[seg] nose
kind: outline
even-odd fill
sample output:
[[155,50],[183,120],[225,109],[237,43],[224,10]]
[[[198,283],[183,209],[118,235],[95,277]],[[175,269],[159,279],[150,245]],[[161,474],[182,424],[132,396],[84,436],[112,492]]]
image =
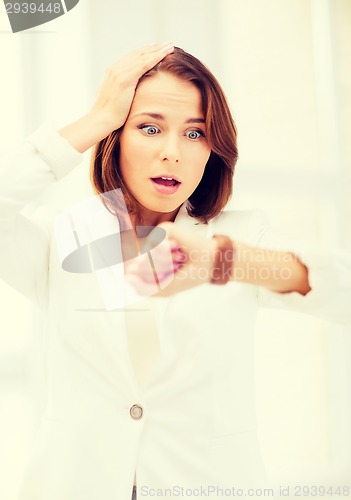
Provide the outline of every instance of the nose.
[[160,152],[160,159],[162,163],[167,161],[171,163],[180,163],[181,159],[180,148],[179,149],[178,139],[174,137],[169,137],[164,139]]

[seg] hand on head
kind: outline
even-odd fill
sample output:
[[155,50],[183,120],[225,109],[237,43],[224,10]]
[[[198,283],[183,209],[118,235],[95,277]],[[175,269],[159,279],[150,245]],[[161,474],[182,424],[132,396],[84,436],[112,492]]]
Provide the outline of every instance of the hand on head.
[[92,109],[92,112],[110,124],[111,132],[121,127],[127,118],[134,96],[136,87],[141,76],[152,68],[166,56],[174,50],[174,45],[170,42],[166,42],[146,46],[129,53],[113,64],[106,69],[105,76]]

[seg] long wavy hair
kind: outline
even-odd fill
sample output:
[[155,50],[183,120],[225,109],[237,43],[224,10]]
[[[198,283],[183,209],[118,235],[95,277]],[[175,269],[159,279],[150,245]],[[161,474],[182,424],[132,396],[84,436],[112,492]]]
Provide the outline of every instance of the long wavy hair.
[[[232,195],[234,171],[238,156],[236,127],[223,91],[217,80],[208,68],[194,56],[175,46],[174,52],[168,55],[140,78],[138,85],[145,79],[153,76],[158,72],[166,72],[194,85],[200,90],[202,98],[202,108],[206,123],[206,135],[211,151],[203,176],[198,186],[188,199],[187,208],[188,214],[202,222],[207,222],[220,214],[226,204]],[[96,192],[101,194],[121,188],[129,214],[140,214],[140,204],[130,192],[127,187],[121,174],[119,163],[121,127],[111,133],[94,147],[91,159],[91,181]]]

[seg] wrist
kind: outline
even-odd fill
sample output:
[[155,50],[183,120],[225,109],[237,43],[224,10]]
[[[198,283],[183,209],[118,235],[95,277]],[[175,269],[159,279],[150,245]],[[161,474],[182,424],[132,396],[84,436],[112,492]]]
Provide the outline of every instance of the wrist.
[[215,248],[213,260],[213,264],[210,279],[211,284],[223,285],[232,280],[234,258],[236,249],[234,243],[228,236],[222,235],[214,235],[212,241],[214,242]]
[[121,127],[125,123],[120,119],[108,112],[97,108],[93,108],[87,115],[88,119],[90,119],[94,124],[94,125],[102,136],[101,140],[107,136],[115,130]]
[[79,119],[63,128],[59,130],[60,135],[66,139],[78,152],[83,153],[95,145],[109,135],[116,128],[118,128],[118,124],[114,123],[104,114],[93,111],[91,111]]

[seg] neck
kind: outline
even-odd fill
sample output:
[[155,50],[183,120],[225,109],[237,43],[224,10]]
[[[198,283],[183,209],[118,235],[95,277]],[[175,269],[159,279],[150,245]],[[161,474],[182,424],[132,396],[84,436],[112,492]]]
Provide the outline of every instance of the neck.
[[139,216],[135,215],[131,215],[131,221],[134,229],[138,226],[152,226],[152,227],[156,226],[162,222],[166,222],[168,221],[173,222],[180,208],[179,206],[177,209],[171,212],[165,212],[167,213],[160,212],[156,212],[149,210],[143,208]]

